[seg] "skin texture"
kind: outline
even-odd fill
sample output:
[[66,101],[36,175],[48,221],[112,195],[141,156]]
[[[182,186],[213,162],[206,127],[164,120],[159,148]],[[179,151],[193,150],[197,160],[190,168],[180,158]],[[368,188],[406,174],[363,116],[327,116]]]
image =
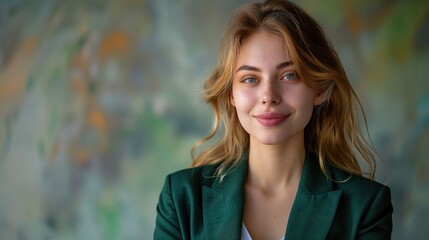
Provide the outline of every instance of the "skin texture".
[[[313,110],[313,106],[318,103],[315,92],[306,85],[299,77],[295,71],[293,64],[283,40],[279,37],[263,30],[260,30],[249,37],[245,42],[240,52],[234,77],[232,96],[231,102],[236,109],[240,122],[245,130],[250,134],[251,141],[256,141],[262,144],[273,145],[277,145],[288,144],[289,141],[293,141],[303,133],[304,128],[309,121]],[[260,123],[256,117],[268,113],[275,113],[287,118],[278,124],[266,126]]]
[[245,184],[245,199],[243,219],[248,230],[253,239],[281,239],[285,233],[291,208],[295,198],[305,156],[304,137],[304,129],[311,117],[314,105],[319,104],[321,100],[314,91],[303,82],[295,71],[295,67],[290,57],[284,40],[278,36],[263,30],[259,30],[251,35],[243,44],[236,64],[231,101],[236,110],[240,123],[250,136],[249,165],[248,175]]

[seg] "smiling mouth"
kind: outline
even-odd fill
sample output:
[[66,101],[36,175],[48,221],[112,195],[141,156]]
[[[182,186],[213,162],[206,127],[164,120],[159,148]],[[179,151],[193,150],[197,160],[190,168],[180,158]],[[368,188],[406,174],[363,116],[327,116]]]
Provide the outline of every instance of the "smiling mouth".
[[262,114],[254,116],[259,123],[264,126],[268,127],[272,127],[280,124],[287,119],[290,115],[290,114],[269,113],[268,113],[263,113],[265,114]]

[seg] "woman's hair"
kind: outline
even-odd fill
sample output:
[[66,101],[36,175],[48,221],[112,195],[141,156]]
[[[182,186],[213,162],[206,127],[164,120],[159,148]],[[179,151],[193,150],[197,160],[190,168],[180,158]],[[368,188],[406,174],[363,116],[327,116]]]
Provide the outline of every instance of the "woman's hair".
[[[327,40],[323,30],[316,21],[299,7],[287,0],[268,0],[261,3],[256,3],[245,5],[239,8],[231,20],[225,33],[221,45],[217,65],[205,83],[204,88],[204,99],[214,108],[214,119],[213,126],[208,135],[196,143],[191,151],[193,158],[192,166],[198,166],[210,164],[220,164],[215,173],[219,176],[224,176],[230,168],[239,162],[248,151],[249,145],[249,134],[244,130],[239,122],[236,112],[230,101],[232,90],[233,71],[243,42],[253,33],[262,30],[278,35],[284,40],[297,72],[302,80],[311,88],[324,97],[324,101],[319,105],[314,107],[313,114],[309,123],[305,128],[305,135],[304,139],[306,148],[318,154],[319,163],[323,172],[327,175],[326,160],[332,165],[351,174],[358,175],[363,175],[357,156],[368,165],[368,177],[373,179],[375,171],[374,149],[365,139],[360,129],[357,113],[361,113],[366,127],[366,120],[360,101],[351,86],[337,54],[331,45]],[[215,143],[202,150],[195,156],[196,149],[205,143],[215,139]]]

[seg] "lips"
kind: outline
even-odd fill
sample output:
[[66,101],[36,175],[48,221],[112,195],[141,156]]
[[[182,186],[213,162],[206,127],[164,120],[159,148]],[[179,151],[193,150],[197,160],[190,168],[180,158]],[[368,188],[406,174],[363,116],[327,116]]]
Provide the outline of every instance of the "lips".
[[254,116],[258,122],[264,126],[268,127],[272,127],[280,124],[288,118],[290,114],[284,114],[272,112],[269,112],[258,115],[256,115]]

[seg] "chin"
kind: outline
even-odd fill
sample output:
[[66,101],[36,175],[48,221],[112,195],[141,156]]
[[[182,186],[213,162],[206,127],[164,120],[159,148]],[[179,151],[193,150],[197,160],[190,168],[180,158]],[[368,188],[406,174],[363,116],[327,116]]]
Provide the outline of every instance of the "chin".
[[283,143],[286,141],[283,139],[279,139],[267,138],[265,139],[254,139],[258,142],[265,145],[278,145]]
[[294,134],[286,133],[280,134],[272,133],[270,134],[263,134],[258,136],[258,135],[251,137],[256,142],[260,144],[273,146],[278,145],[292,144],[297,141],[303,141],[300,136],[300,134]]

